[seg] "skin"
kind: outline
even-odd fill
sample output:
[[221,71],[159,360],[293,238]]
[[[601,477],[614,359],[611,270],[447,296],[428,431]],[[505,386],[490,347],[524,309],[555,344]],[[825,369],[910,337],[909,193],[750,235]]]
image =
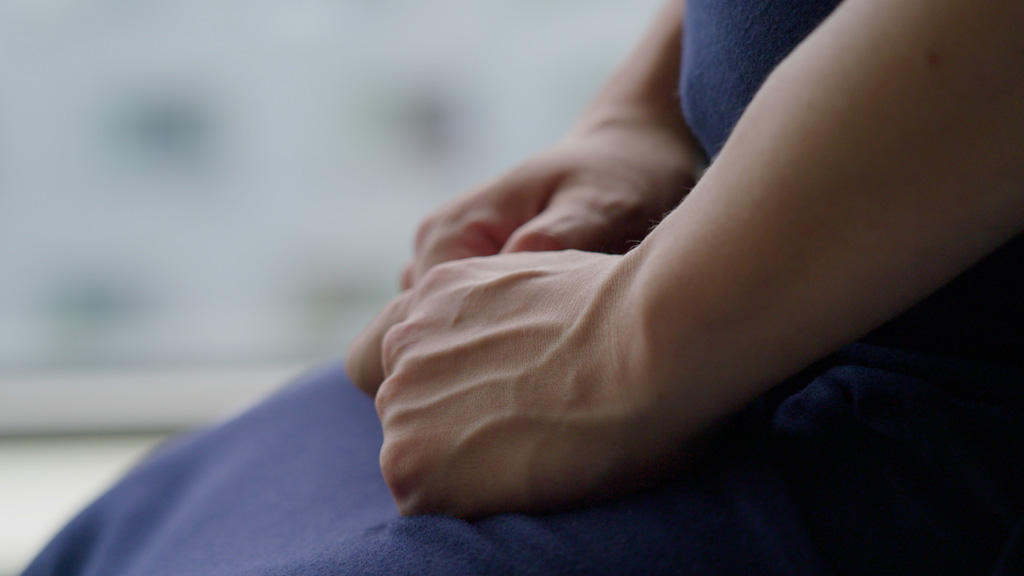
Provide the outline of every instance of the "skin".
[[357,385],[375,397],[384,432],[381,469],[402,514],[438,512],[469,518],[498,512],[550,510],[616,494],[685,461],[694,440],[789,375],[889,319],[938,288],[1024,228],[1024,34],[1024,4],[1010,0],[903,0],[848,0],[774,71],[747,109],[724,148],[696,187],[634,250],[619,256],[570,250],[509,254],[415,264],[409,288],[388,305],[349,350],[349,371]]
[[621,253],[638,243],[693,185],[698,162],[697,145],[679,113],[679,104],[675,96],[681,57],[681,35],[684,1],[670,0],[657,15],[655,22],[631,56],[612,76],[564,139],[494,181],[458,197],[428,216],[417,230],[414,258],[403,268],[402,289],[411,288],[433,265],[457,259],[511,252],[573,249]]

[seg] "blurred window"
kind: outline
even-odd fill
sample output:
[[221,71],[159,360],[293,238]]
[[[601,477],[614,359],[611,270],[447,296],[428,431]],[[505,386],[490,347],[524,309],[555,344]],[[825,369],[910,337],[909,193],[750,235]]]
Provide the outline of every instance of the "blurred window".
[[[348,341],[392,295],[418,219],[445,199],[505,169],[558,137],[642,31],[659,3],[654,0],[161,0],[0,0],[0,326],[0,432],[52,427],[132,427],[185,425],[209,413],[209,405],[248,386],[254,395],[300,367],[342,355]],[[160,419],[161,405],[174,413]],[[204,382],[202,391],[183,383]]]

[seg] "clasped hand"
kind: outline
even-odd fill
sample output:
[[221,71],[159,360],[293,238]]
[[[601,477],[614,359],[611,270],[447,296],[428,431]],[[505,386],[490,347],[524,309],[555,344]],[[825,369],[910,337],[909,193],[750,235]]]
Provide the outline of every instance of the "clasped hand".
[[621,491],[663,460],[671,444],[652,419],[660,404],[637,345],[643,339],[630,314],[631,257],[565,249],[624,248],[630,239],[638,240],[681,197],[690,181],[686,156],[656,127],[611,122],[585,131],[521,166],[499,181],[458,198],[427,218],[417,234],[416,256],[403,273],[403,291],[375,319],[351,347],[346,363],[352,380],[375,400],[384,433],[380,467],[402,514],[439,512],[467,518],[505,511],[538,511],[567,506]]

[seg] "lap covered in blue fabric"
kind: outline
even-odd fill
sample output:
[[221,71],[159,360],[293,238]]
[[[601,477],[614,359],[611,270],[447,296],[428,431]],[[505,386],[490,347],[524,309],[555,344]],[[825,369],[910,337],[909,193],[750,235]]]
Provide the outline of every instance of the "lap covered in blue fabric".
[[[1021,412],[983,398],[958,399],[943,387],[900,372],[899,366],[866,367],[860,352],[805,373],[737,418],[705,459],[682,476],[645,491],[579,509],[537,516],[506,514],[471,522],[440,516],[399,517],[377,465],[381,434],[372,402],[353,389],[338,366],[308,375],[247,413],[220,426],[173,441],[155,453],[66,527],[31,565],[25,575],[156,576],[165,575],[532,574],[778,574],[872,573],[898,566],[903,574],[927,574],[954,566],[957,573],[991,574],[1019,569],[1021,543],[1012,535],[1021,518],[1020,487],[1007,486],[1022,472],[1019,455],[1024,449]],[[1000,455],[1016,448],[1012,460]]]

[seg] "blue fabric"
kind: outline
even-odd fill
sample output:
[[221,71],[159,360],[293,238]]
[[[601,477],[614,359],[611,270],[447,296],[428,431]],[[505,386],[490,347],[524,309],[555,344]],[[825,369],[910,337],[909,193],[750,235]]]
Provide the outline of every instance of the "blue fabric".
[[[709,575],[728,561],[753,573],[778,574],[818,564],[769,461],[754,445],[746,449],[751,457],[724,460],[678,483],[588,509],[539,517],[506,514],[472,524],[444,517],[399,518],[377,466],[381,435],[372,404],[348,383],[339,367],[306,377],[247,414],[218,428],[177,441],[161,450],[71,524],[37,560],[26,575],[75,574],[99,576],[349,574],[656,574],[695,570]],[[718,540],[729,549],[705,547],[710,539]],[[747,483],[747,477],[764,477],[769,482]]]
[[[337,366],[309,375],[241,417],[210,430],[179,439],[162,448],[69,525],[32,564],[25,576],[295,575],[404,574],[828,574],[838,569],[843,574],[1020,574],[1024,462],[1024,397],[999,396],[1006,382],[1021,382],[1019,372],[979,370],[973,366],[858,344],[818,364],[739,416],[706,459],[685,475],[653,489],[582,509],[541,516],[502,515],[471,523],[443,517],[398,518],[376,462],[381,438],[372,403],[354,389]],[[976,397],[961,401],[931,382],[958,382],[976,379]]]
[[[1019,295],[1024,293],[1024,252],[1016,240],[908,313],[860,342],[820,361],[756,402],[726,427],[706,457],[677,479],[616,500],[545,516],[501,515],[470,523],[443,517],[399,518],[378,470],[380,431],[371,402],[354,390],[337,365],[307,376],[238,419],[167,444],[66,527],[27,570],[26,576],[66,576],[450,574],[905,574],[1024,575],[1024,367],[1016,356],[1024,347]],[[715,154],[767,72],[836,5],[836,1],[689,0],[682,93],[687,116],[710,156]]]
[[682,108],[688,124],[709,158],[714,158],[719,152],[745,108],[770,72],[805,37],[839,4],[839,0],[687,0],[682,72],[680,76]]

